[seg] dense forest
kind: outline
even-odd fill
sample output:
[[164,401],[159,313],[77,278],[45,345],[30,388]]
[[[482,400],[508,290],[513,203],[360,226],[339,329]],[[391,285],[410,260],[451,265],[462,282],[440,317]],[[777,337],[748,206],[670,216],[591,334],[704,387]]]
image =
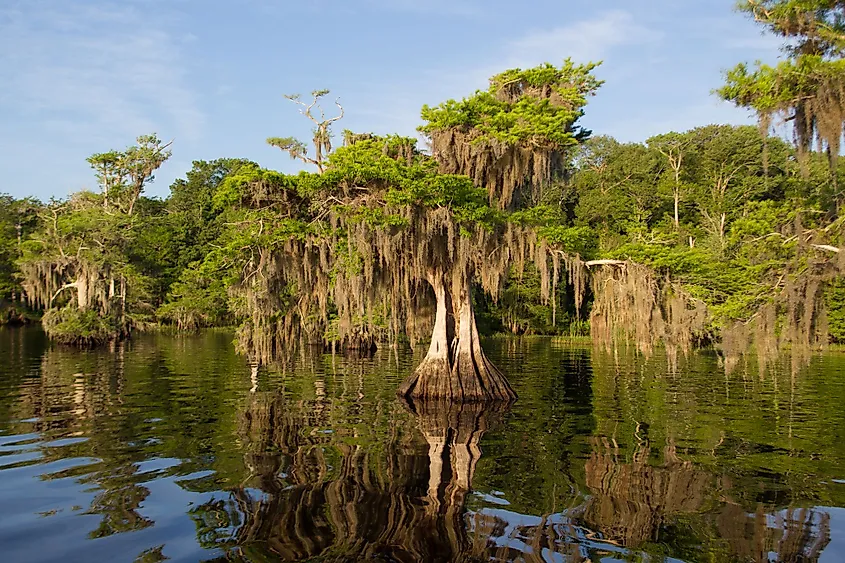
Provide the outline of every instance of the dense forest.
[[[749,0],[739,5],[772,33],[784,37],[784,57],[778,65],[740,65],[729,71],[717,95],[759,114],[760,127],[708,124],[683,132],[667,132],[640,143],[624,143],[580,126],[589,99],[601,86],[599,65],[571,62],[505,71],[491,78],[488,90],[421,109],[423,144],[412,138],[343,132],[339,140],[332,135],[345,110],[337,101],[334,114],[325,89],[306,97],[287,96],[290,110],[313,122],[313,142],[274,137],[267,141],[308,169],[289,176],[244,159],[199,160],[163,201],[143,195],[158,169],[178,149],[150,134],[139,137],[134,146],[93,155],[88,159],[100,189],[46,202],[0,197],[0,294],[3,323],[39,319],[50,337],[61,343],[95,345],[159,326],[188,331],[208,327],[237,327],[236,347],[257,364],[278,360],[300,345],[365,352],[379,345],[430,343],[429,354],[402,390],[436,396],[511,396],[507,382],[482,353],[478,334],[506,333],[588,336],[602,343],[624,338],[646,353],[660,343],[671,352],[718,342],[727,358],[754,345],[762,353],[786,347],[807,349],[845,340],[845,284],[841,277],[845,170],[839,158],[845,111],[845,32],[841,1]],[[792,130],[789,142],[773,131]]]

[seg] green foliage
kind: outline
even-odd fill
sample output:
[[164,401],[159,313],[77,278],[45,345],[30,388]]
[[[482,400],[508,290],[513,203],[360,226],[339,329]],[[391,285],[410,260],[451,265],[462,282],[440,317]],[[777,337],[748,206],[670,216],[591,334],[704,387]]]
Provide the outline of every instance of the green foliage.
[[47,310],[42,319],[42,324],[48,336],[61,344],[87,347],[98,346],[113,340],[122,334],[123,327],[117,316],[112,314],[102,314],[93,310],[82,311],[73,306],[60,307]]
[[164,202],[142,198],[139,202],[140,207],[134,226],[134,234],[127,248],[129,259],[154,280],[153,294],[156,306],[162,304],[171,286],[192,263],[202,262],[222,233],[224,220],[221,216],[222,210],[215,205],[214,198],[226,180],[237,173],[243,167],[255,167],[253,163],[240,159],[219,159],[214,161],[195,161],[185,179],[176,180],[171,187],[170,197]]
[[745,318],[754,311],[747,309],[760,299],[759,288],[755,283],[754,271],[744,267],[740,263],[715,260],[711,252],[703,248],[674,245],[639,243],[630,243],[617,248],[612,254],[613,258],[624,259],[647,265],[679,284],[694,298],[704,301],[709,307],[715,323],[719,326],[730,320]]
[[[331,125],[343,116],[327,117],[320,105],[328,90],[313,91],[311,100],[287,96],[315,126],[311,157],[305,143],[291,137],[271,137],[268,143],[317,168],[319,173],[284,174],[238,158],[195,162],[185,178],[174,182],[166,202],[143,197],[143,189],[170,155],[169,146],[154,135],[141,136],[134,147],[94,154],[89,159],[102,193],[81,192],[48,206],[0,198],[0,301],[20,295],[22,280],[40,290],[41,305],[55,310],[48,319],[57,333],[70,334],[74,327],[95,341],[117,301],[113,290],[103,299],[109,281],[127,284],[119,299],[121,329],[154,320],[188,329],[238,322],[248,307],[238,289],[249,281],[272,322],[285,318],[306,288],[281,274],[276,286],[261,278],[263,265],[286,252],[299,252],[310,261],[331,260],[329,283],[335,288],[347,276],[362,272],[372,257],[364,248],[370,234],[410,234],[422,217],[435,215],[448,224],[448,236],[505,233],[504,225],[530,229],[549,247],[585,259],[630,260],[650,266],[708,305],[715,328],[733,321],[746,321],[781,286],[802,242],[789,235],[796,226],[824,228],[839,209],[845,166],[829,170],[829,157],[837,156],[842,122],[845,37],[841,8],[820,0],[747,0],[739,6],[787,41],[787,59],[775,65],[740,65],[729,72],[719,95],[768,118],[778,113],[796,122],[798,149],[747,126],[711,125],[653,136],[645,143],[621,143],[607,136],[593,136],[578,124],[588,99],[603,84],[593,74],[598,65],[572,63],[509,70],[492,77],[488,88],[468,97],[423,107],[421,131],[431,140],[431,155],[419,150],[413,138],[344,132],[344,147],[332,147]],[[552,299],[557,309],[543,303],[540,273],[530,267],[505,282],[499,303],[475,296],[490,328],[525,333],[561,333],[584,322],[573,312],[571,290],[564,279]],[[70,316],[82,274],[96,277],[97,303]],[[826,294],[834,338],[842,339],[842,289],[835,284]],[[337,317],[322,328],[331,341],[339,321]],[[48,265],[53,279],[29,279]],[[365,313],[384,319],[396,310]],[[330,300],[321,308],[343,308]]]
[[297,160],[304,158],[307,154],[307,147],[303,142],[291,137],[279,138],[281,137],[270,137],[265,141],[270,145],[280,149],[289,153],[292,159]]
[[767,132],[773,117],[777,115],[792,122],[800,156],[806,155],[816,146],[829,154],[831,174],[835,171],[840,151],[845,114],[845,27],[841,3],[824,0],[744,0],[738,5],[741,10],[751,15],[771,32],[784,38],[786,58],[773,66],[757,62],[752,69],[743,62],[726,73],[724,86],[717,91],[722,98],[742,107],[753,109],[759,114],[762,129]]
[[137,144],[122,151],[113,150],[92,155],[87,160],[94,171],[102,192],[102,203],[105,210],[115,206],[119,211],[132,215],[136,204],[146,186],[153,181],[155,171],[171,157],[170,143],[165,143],[154,134],[138,136]]
[[489,335],[498,333],[526,335],[563,335],[572,337],[585,335],[589,333],[586,323],[576,316],[567,284],[561,283],[552,297],[556,304],[544,303],[541,287],[541,277],[535,266],[528,264],[521,276],[512,271],[509,280],[498,299],[494,302],[486,298],[482,292],[476,292],[476,307],[480,332]]
[[38,217],[37,212],[41,207],[41,203],[30,198],[17,200],[7,195],[0,195],[0,301],[7,300],[17,300],[21,295],[22,290],[17,274],[16,262],[20,256],[20,248],[23,241],[27,240],[38,224]]
[[645,232],[669,211],[669,199],[656,188],[665,170],[661,156],[657,151],[635,143],[621,144],[609,137],[595,137],[585,143],[577,160],[578,169],[574,179],[574,187],[578,194],[578,200],[574,212],[578,222],[598,229],[619,233],[628,232],[637,236]]
[[[528,142],[563,149],[573,146],[590,133],[573,125],[583,114],[583,106],[603,83],[591,74],[598,64],[577,65],[567,58],[560,68],[548,63],[527,70],[512,69],[491,78],[489,88],[461,101],[449,100],[435,107],[423,106],[421,116],[426,123],[418,128],[422,133],[429,133],[454,128],[474,129],[481,134],[473,142],[494,141],[512,145]],[[542,96],[531,95],[542,91]]]
[[538,231],[540,236],[558,249],[569,254],[580,255],[582,259],[588,260],[596,255],[598,248],[598,237],[595,231],[589,227],[583,226],[567,227],[558,225],[540,228]]
[[512,213],[508,217],[509,221],[522,226],[534,228],[540,238],[551,244],[554,248],[572,255],[579,255],[584,259],[589,259],[595,256],[598,250],[598,235],[592,227],[582,225],[571,226],[562,208],[558,205],[551,205],[547,204],[533,207]]
[[199,328],[231,325],[233,321],[229,310],[225,277],[212,267],[213,259],[206,262],[192,264],[183,270],[179,279],[171,286],[167,303],[158,308],[156,315],[160,321],[175,325],[182,330],[194,330]]
[[782,61],[774,66],[760,63],[751,68],[746,64],[740,64],[727,72],[725,78],[726,84],[717,91],[721,97],[744,107],[748,107],[762,113],[773,112],[793,106],[804,96],[817,89],[825,82],[838,79],[845,73],[845,60],[830,61],[819,55],[805,55],[797,59]]
[[[490,207],[485,189],[476,187],[466,176],[438,174],[436,164],[429,158],[417,151],[413,139],[396,136],[367,138],[338,149],[329,158],[325,172],[321,174],[301,173],[296,179],[300,195],[311,197],[312,205],[320,206],[324,201],[334,202],[334,208],[374,226],[401,227],[406,225],[405,220],[389,209],[397,210],[407,206],[418,206],[424,208],[450,208],[459,227],[475,222],[489,226],[501,222],[502,215]],[[377,198],[363,201],[351,198],[356,193],[377,195]],[[347,203],[340,202],[339,197],[347,198]]]
[[[430,165],[426,166],[423,157],[416,152],[414,140],[397,137],[363,139],[362,140],[336,150],[329,158],[326,171],[322,174],[301,175],[306,188],[302,189],[303,193],[314,195],[328,195],[338,193],[347,193],[351,190],[401,188],[406,186],[414,180],[423,178],[431,169]],[[404,145],[410,158],[398,159],[396,151]]]
[[285,196],[296,193],[298,183],[295,177],[286,175],[275,171],[264,169],[253,163],[245,163],[237,167],[219,183],[219,187],[214,190],[211,199],[211,208],[215,213],[219,213],[226,209],[236,207],[258,207],[286,202]]
[[153,134],[138,137],[137,144],[124,150],[95,154],[88,159],[100,184],[101,193],[78,192],[64,202],[53,202],[41,210],[38,227],[28,240],[20,242],[17,262],[30,303],[46,310],[43,321],[47,334],[59,342],[92,345],[126,336],[133,326],[142,327],[151,321],[156,293],[163,295],[167,282],[162,275],[162,255],[168,246],[168,231],[160,225],[164,207],[163,203],[142,198],[144,187],[154,179],[154,173],[171,155],[170,148]]
[[827,0],[741,0],[738,4],[738,8],[752,16],[760,23],[766,26],[771,33],[787,38],[791,38],[794,42],[786,48],[788,53],[798,54],[810,51],[832,56],[845,52],[845,23],[840,2]]
[[[804,228],[824,226],[823,213],[818,212],[819,203],[829,201],[823,188],[825,163],[823,155],[809,154],[810,179],[801,177],[796,151],[778,138],[762,139],[755,128],[711,125],[686,132],[655,136],[646,145],[622,144],[605,137],[595,137],[583,145],[571,183],[572,193],[559,215],[561,223],[566,226],[565,217],[572,216],[574,224],[588,227],[598,234],[596,257],[637,262],[650,266],[708,305],[714,330],[734,321],[746,321],[773,297],[796,253],[797,240],[789,235],[799,217]],[[675,225],[671,203],[676,193],[679,199],[679,222]]]

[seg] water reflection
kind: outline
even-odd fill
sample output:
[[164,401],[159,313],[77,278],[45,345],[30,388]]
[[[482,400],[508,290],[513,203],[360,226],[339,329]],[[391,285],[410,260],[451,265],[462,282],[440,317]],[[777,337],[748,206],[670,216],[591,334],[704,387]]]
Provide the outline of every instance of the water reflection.
[[112,350],[93,352],[34,347],[0,335],[0,352],[11,359],[0,371],[0,537],[4,559],[15,561],[137,560],[508,561],[680,561],[822,562],[842,559],[843,513],[845,493],[842,401],[845,362],[832,357],[799,379],[788,370],[770,379],[737,371],[727,379],[707,354],[682,360],[675,374],[652,362],[551,345],[548,341],[504,341],[490,353],[509,373],[522,399],[508,408],[397,402],[392,391],[414,363],[413,357],[315,358],[284,374],[253,371],[230,351],[228,335],[138,340]]
[[[702,514],[701,530],[715,530],[723,545],[721,550],[730,560],[764,562],[817,562],[822,551],[830,541],[829,514],[811,509],[790,507],[774,513],[766,513],[762,504],[758,504],[756,512],[749,513],[730,499],[732,486],[729,480],[712,474],[679,457],[674,444],[664,446],[662,465],[649,465],[649,443],[640,443],[630,461],[619,459],[619,448],[595,441],[594,450],[585,466],[586,484],[593,496],[586,504],[583,519],[592,529],[608,539],[627,547],[636,547],[665,540],[672,531],[666,529],[680,518]],[[713,491],[720,493],[713,499]]]
[[630,461],[621,456],[619,447],[604,440],[594,439],[592,452],[585,465],[586,484],[593,496],[587,504],[584,518],[597,532],[625,546],[636,547],[650,541],[658,541],[661,528],[668,516],[699,513],[704,508],[712,490],[717,487],[716,478],[708,472],[696,469],[692,462],[680,459],[673,444],[667,444],[663,451],[663,463],[657,467],[649,464],[650,447],[647,441],[637,444]]
[[490,423],[500,418],[507,405],[463,405],[417,402],[388,405],[389,430],[383,443],[367,443],[355,428],[341,435],[329,430],[337,406],[326,400],[320,383],[316,385],[313,401],[292,402],[281,392],[254,395],[240,418],[239,434],[245,445],[245,466],[250,470],[244,484],[232,490],[228,499],[215,500],[198,507],[193,514],[202,538],[226,549],[226,558],[304,560],[320,555],[323,559],[366,560],[375,558],[397,561],[458,561],[470,555],[472,545],[464,519],[464,504],[481,451],[479,443]]

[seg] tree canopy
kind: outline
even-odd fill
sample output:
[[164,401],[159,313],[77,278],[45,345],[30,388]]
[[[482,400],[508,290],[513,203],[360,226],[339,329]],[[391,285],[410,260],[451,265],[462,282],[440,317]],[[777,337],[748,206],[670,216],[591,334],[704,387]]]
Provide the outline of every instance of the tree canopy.
[[578,143],[591,134],[577,124],[589,99],[603,83],[592,74],[597,64],[577,65],[568,59],[559,68],[547,63],[530,69],[512,69],[492,77],[488,88],[460,101],[449,100],[435,107],[423,106],[422,119],[426,122],[418,129],[430,138],[433,154],[443,173],[468,175],[477,185],[486,187],[492,203],[503,209],[530,204],[537,201],[539,192],[556,175],[562,174]]
[[[719,342],[726,358],[751,347],[809,349],[845,339],[845,295],[841,281],[843,230],[840,218],[838,72],[842,51],[842,5],[838,1],[745,1],[740,7],[785,40],[785,60],[776,67],[741,65],[729,73],[719,95],[760,112],[764,127],[704,124],[687,131],[669,131],[640,142],[624,142],[586,130],[581,123],[588,102],[601,86],[596,64],[561,63],[507,70],[492,77],[486,89],[422,109],[419,130],[427,145],[424,151],[412,137],[344,131],[340,141],[332,133],[345,112],[337,100],[336,113],[321,106],[330,92],[316,89],[309,98],[286,96],[314,126],[311,144],[291,137],[267,139],[308,169],[287,175],[240,158],[197,161],[164,201],[144,196],[144,189],[171,154],[171,146],[154,135],[139,136],[134,147],[94,154],[88,160],[99,183],[99,193],[80,192],[63,201],[0,200],[0,236],[6,250],[0,257],[0,298],[41,310],[49,336],[67,343],[94,344],[128,336],[131,331],[158,323],[186,331],[211,326],[235,326],[237,348],[255,364],[282,361],[306,346],[366,354],[377,346],[427,343],[429,353],[399,390],[409,396],[463,400],[514,398],[505,376],[483,355],[481,334],[493,332],[587,335],[608,345],[629,342],[646,354],[662,343],[672,356],[693,346]],[[795,123],[797,142],[793,145],[770,135],[771,118],[778,115]]]
[[830,156],[832,164],[839,158],[845,115],[845,2],[825,0],[744,0],[739,3],[739,9],[749,14],[769,32],[784,38],[785,59],[773,66],[757,62],[752,68],[743,62],[727,73],[725,85],[718,91],[722,98],[756,111],[760,117],[761,128],[767,131],[775,117],[792,123],[799,156],[807,155],[815,143]]

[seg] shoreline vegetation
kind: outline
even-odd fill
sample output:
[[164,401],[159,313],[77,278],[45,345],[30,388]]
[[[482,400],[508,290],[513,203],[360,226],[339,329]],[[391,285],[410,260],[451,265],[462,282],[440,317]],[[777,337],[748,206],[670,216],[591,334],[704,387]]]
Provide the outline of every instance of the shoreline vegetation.
[[[431,150],[421,150],[416,139],[344,131],[338,144],[331,129],[344,117],[344,107],[325,90],[285,97],[314,127],[310,144],[291,137],[271,137],[266,141],[309,169],[289,176],[237,157],[195,162],[185,178],[175,181],[166,200],[147,198],[143,192],[174,147],[154,134],[139,136],[135,145],[89,156],[100,189],[46,202],[0,197],[0,324],[38,318],[50,338],[62,344],[96,346],[157,326],[182,332],[217,326],[236,326],[236,348],[254,364],[273,363],[305,344],[365,354],[386,343],[429,346],[424,361],[399,390],[404,396],[462,401],[515,399],[506,378],[484,355],[480,335],[503,334],[569,336],[607,344],[622,338],[646,355],[660,345],[672,356],[717,342],[727,368],[750,349],[765,358],[785,349],[804,352],[845,343],[845,220],[841,216],[845,170],[839,158],[845,113],[845,28],[840,10],[818,0],[748,0],[739,6],[788,45],[778,66],[742,64],[727,72],[718,96],[759,113],[761,127],[708,124],[683,132],[667,132],[640,143],[625,143],[585,129],[578,123],[601,84],[599,63],[565,62],[505,71],[491,78],[488,89],[422,109],[420,130]],[[776,122],[793,127],[795,142],[770,135]]]

